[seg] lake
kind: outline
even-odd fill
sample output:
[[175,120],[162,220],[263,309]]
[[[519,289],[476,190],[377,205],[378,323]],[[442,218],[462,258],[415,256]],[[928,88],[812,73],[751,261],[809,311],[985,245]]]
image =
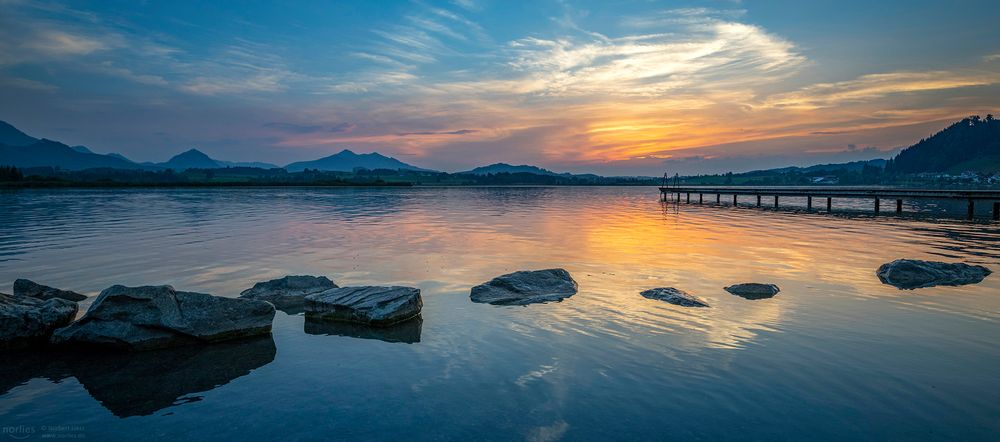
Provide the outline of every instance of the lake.
[[[0,291],[7,293],[18,277],[94,296],[112,284],[157,285],[233,297],[257,282],[292,274],[326,275],[341,285],[407,285],[421,288],[424,302],[422,319],[387,331],[312,323],[299,314],[277,313],[272,337],[202,347],[68,360],[34,353],[6,354],[0,374],[0,425],[10,436],[146,440],[322,440],[326,439],[555,440],[666,439],[815,440],[995,440],[1000,431],[1000,274],[975,285],[902,290],[880,283],[874,269],[896,258],[962,261],[1000,270],[1000,223],[974,223],[938,216],[948,209],[932,205],[912,206],[925,216],[875,217],[863,213],[866,202],[844,203],[840,215],[662,203],[656,188],[507,188],[26,190],[0,193]],[[506,272],[554,267],[566,268],[579,283],[580,293],[561,302],[526,306],[494,306],[469,302],[469,288]],[[655,287],[677,287],[707,300],[711,308],[685,308],[641,297],[638,292]],[[752,281],[778,284],[782,290],[775,298],[751,301],[725,293],[723,286]]]

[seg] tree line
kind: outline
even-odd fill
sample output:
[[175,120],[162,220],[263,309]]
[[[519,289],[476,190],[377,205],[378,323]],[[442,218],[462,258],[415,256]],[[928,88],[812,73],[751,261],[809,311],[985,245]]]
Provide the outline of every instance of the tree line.
[[13,166],[0,166],[0,182],[8,182],[21,181],[24,177],[22,171],[17,168]]

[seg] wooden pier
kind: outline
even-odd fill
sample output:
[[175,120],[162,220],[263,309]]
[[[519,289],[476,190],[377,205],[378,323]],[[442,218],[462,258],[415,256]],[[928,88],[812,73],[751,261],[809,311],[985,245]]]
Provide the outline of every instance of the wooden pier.
[[681,201],[681,195],[686,195],[685,201],[691,204],[691,194],[697,194],[698,203],[704,203],[705,195],[715,195],[715,204],[721,204],[723,195],[732,196],[733,205],[737,204],[739,195],[755,197],[757,207],[762,207],[762,197],[773,197],[773,208],[779,208],[779,197],[806,197],[807,210],[812,210],[814,198],[825,199],[826,212],[832,211],[832,198],[863,199],[872,200],[874,212],[878,215],[882,210],[881,204],[883,200],[895,201],[895,213],[903,213],[903,200],[919,199],[963,201],[967,203],[967,219],[972,220],[975,216],[975,208],[978,203],[992,204],[992,220],[1000,220],[1000,191],[992,190],[957,190],[902,188],[859,186],[691,186],[665,185],[660,188],[662,199],[666,200],[669,195],[676,195],[676,201]]

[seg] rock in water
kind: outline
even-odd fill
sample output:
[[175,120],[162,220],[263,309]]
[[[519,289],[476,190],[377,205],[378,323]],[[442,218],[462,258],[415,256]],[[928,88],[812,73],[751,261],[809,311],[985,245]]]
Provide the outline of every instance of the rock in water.
[[779,287],[773,284],[751,283],[743,283],[726,287],[723,289],[734,295],[747,299],[754,300],[770,298],[774,296],[780,292]]
[[176,291],[170,286],[128,287],[117,285],[104,290],[81,319],[67,327],[55,331],[50,342],[57,344],[75,343],[127,350],[142,350],[221,341],[270,333],[275,310],[269,302],[255,300],[227,298],[198,293]]
[[687,307],[710,307],[707,303],[699,298],[684,291],[670,287],[665,288],[656,288],[644,291],[639,294],[650,299],[665,301],[672,304]]
[[309,295],[338,287],[335,283],[326,277],[304,276],[289,275],[279,279],[256,283],[253,287],[242,292],[239,298],[253,299],[271,302],[277,308],[283,310],[302,308],[305,304],[305,297]]
[[520,271],[500,276],[490,281],[472,288],[470,297],[473,302],[500,305],[522,305],[553,301],[560,301],[577,293],[578,285],[565,269],[547,269],[535,271]]
[[305,309],[307,317],[318,318],[326,320],[360,323],[376,326],[389,326],[415,317],[421,312],[422,302],[419,289],[399,286],[384,287],[374,286],[336,288],[307,296]]
[[16,297],[0,293],[0,349],[8,349],[21,348],[36,344],[45,343],[56,329],[70,324],[77,313],[78,308],[77,303],[59,298],[47,299],[39,299],[31,297]]
[[62,290],[42,285],[26,279],[16,279],[13,285],[13,293],[15,297],[31,297],[44,300],[48,299],[57,298],[78,302],[87,299],[87,296],[75,292]]
[[901,259],[881,265],[877,271],[877,275],[882,282],[896,287],[900,289],[911,289],[929,287],[940,285],[956,286],[961,285],[979,283],[992,272],[985,267],[977,265],[970,265],[963,263],[949,263],[917,260]]

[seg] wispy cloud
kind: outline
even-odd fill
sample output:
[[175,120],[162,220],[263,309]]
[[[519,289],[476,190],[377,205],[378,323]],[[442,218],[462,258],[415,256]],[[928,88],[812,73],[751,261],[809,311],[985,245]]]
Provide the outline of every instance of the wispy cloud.
[[396,134],[402,137],[408,136],[419,135],[463,135],[472,134],[480,131],[473,129],[459,129],[461,130],[445,131],[433,131],[411,132],[406,132]]
[[793,109],[808,110],[838,106],[848,103],[856,103],[874,100],[895,94],[916,93],[988,85],[1000,83],[1000,74],[992,72],[931,71],[927,72],[896,72],[865,75],[852,80],[833,83],[823,83],[809,86],[793,92],[777,94],[768,98],[765,102],[765,106]]

